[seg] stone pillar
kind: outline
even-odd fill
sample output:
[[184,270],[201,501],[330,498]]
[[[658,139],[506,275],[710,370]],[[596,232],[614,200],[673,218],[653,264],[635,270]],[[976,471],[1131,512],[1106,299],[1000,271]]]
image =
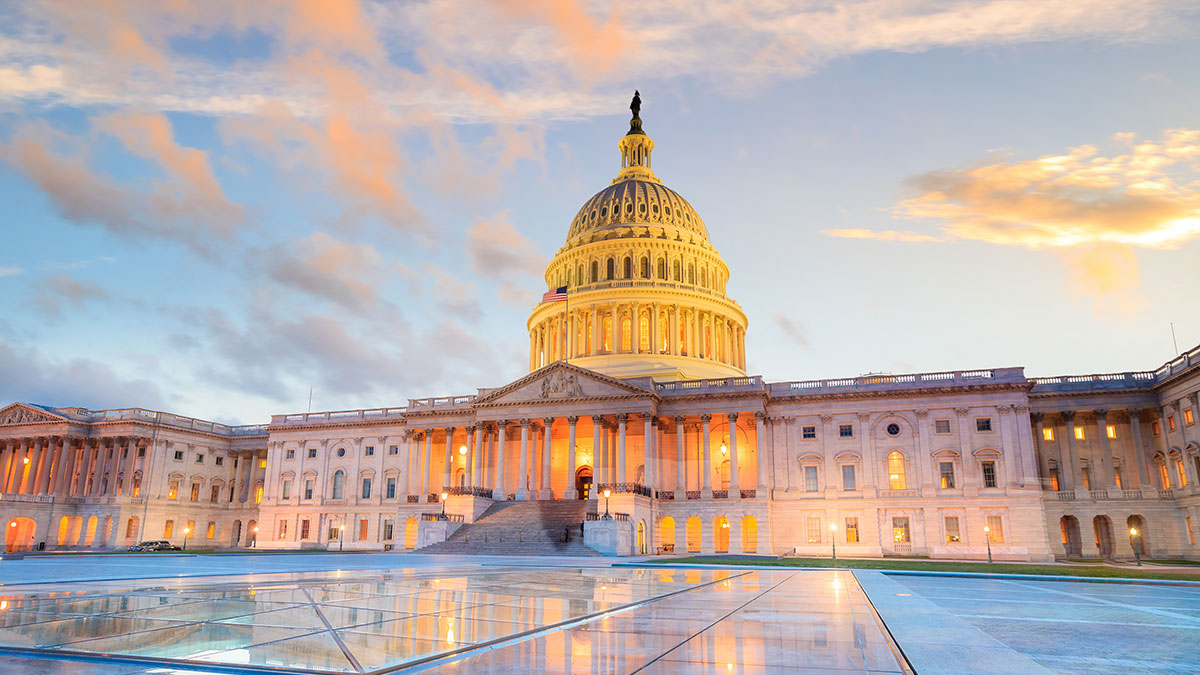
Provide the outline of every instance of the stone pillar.
[[669,316],[669,322],[668,327],[669,331],[668,340],[668,349],[669,353],[675,356],[680,355],[680,320],[678,307],[673,305],[668,308]]
[[[112,451],[112,460],[107,464],[110,475],[110,479],[106,488],[101,496],[116,496],[118,493],[118,481],[124,465],[124,461],[132,450],[129,446],[132,445],[132,439],[125,439],[126,447],[122,449],[122,439],[114,439]],[[123,450],[126,454],[123,458],[122,454]]]
[[739,417],[739,413],[728,413],[727,416],[729,422],[730,438],[729,448],[730,454],[730,484],[728,493],[730,499],[741,499],[737,441],[738,429],[737,422]]
[[554,421],[553,417],[543,418],[544,430],[544,438],[541,477],[541,490],[539,494],[539,498],[549,500],[553,499],[553,492],[551,486],[552,458],[552,426]]
[[577,424],[578,416],[568,416],[567,419],[569,427],[568,440],[567,482],[564,492],[564,499],[569,500],[578,498],[578,493],[576,487],[576,474],[578,470],[576,455]]
[[445,432],[446,436],[444,454],[443,478],[441,491],[447,491],[452,483],[453,445],[453,439],[455,427],[446,427]]
[[29,452],[29,461],[26,465],[22,459],[22,466],[19,468],[20,484],[19,494],[27,495],[33,493],[37,469],[42,454],[43,440],[40,436],[33,440],[32,446]]
[[630,304],[631,326],[631,335],[630,352],[634,354],[640,353],[640,336],[641,338],[639,307],[637,301]]
[[1031,413],[1030,416],[1035,426],[1034,433],[1034,450],[1037,456],[1037,464],[1039,468],[1039,474],[1044,475],[1043,488],[1049,484],[1050,475],[1048,461],[1048,453],[1043,447],[1045,442],[1044,431],[1044,413]]
[[712,499],[712,476],[710,446],[710,427],[711,415],[706,413],[701,415],[702,431],[701,494],[701,499]]
[[42,458],[39,464],[38,471],[34,486],[34,494],[43,495],[47,493],[49,488],[49,480],[51,472],[51,467],[54,462],[55,458],[57,443],[56,439],[52,438],[45,438],[43,444]]
[[505,456],[507,448],[507,420],[500,420],[497,422],[498,428],[498,438],[496,468],[493,477],[493,498],[499,500],[505,500],[507,497],[504,484],[505,464]]
[[80,469],[77,481],[74,490],[68,490],[68,494],[74,494],[80,497],[84,497],[87,484],[87,476],[90,466],[91,457],[90,459],[92,441],[84,438],[81,450]]
[[1068,485],[1063,489],[1082,489],[1082,479],[1074,435],[1074,423],[1075,411],[1064,411],[1060,413],[1064,423],[1065,446],[1067,450],[1067,456],[1064,461],[1065,469],[1064,476],[1069,476]]
[[[765,412],[755,412],[756,426],[756,460],[758,471],[758,483],[756,487],[756,497],[761,499],[768,497],[767,476],[768,459],[766,455],[766,445],[764,441],[766,436],[765,425]],[[827,484],[829,483],[828,470],[826,470]]]
[[1108,411],[1103,409],[1097,409],[1093,411],[1096,418],[1099,441],[1099,451],[1098,474],[1099,481],[1096,489],[1106,490],[1111,487],[1115,486],[1115,479],[1112,464],[1112,455],[1110,441],[1107,431],[1107,417]]
[[68,437],[64,437],[62,450],[58,467],[56,467],[52,481],[51,493],[60,497],[67,496],[67,490],[69,486],[68,480],[74,468],[74,451],[72,438]]
[[473,487],[485,487],[485,482],[483,477],[485,450],[484,442],[486,434],[487,428],[485,424],[481,422],[476,425],[476,434],[474,455],[472,464],[470,485]]
[[[676,456],[676,476],[675,493],[674,497],[676,501],[681,501],[686,499],[686,491],[687,487],[686,478],[686,469],[685,446],[684,424],[685,420],[685,416],[675,416]],[[677,529],[683,526],[677,524]]]
[[529,450],[529,433],[530,419],[521,419],[521,442],[519,460],[519,468],[516,492],[516,500],[525,500],[529,498],[529,486],[528,482],[529,472],[528,456]]
[[652,318],[649,323],[650,329],[650,344],[651,348],[650,353],[655,354],[662,353],[662,344],[661,327],[659,322],[660,310],[660,304],[654,301],[651,305]]
[[655,492],[658,482],[657,459],[658,451],[655,443],[654,428],[654,417],[649,414],[643,414],[643,483],[651,492],[651,498],[655,498]]
[[432,439],[433,441],[432,428],[423,430],[425,445],[423,461],[423,473],[420,494],[425,501],[429,501],[429,496],[432,492],[431,472],[432,464]]
[[593,487],[589,496],[591,500],[598,500],[598,487],[601,483],[602,479],[600,468],[602,459],[602,430],[603,418],[599,415],[593,415],[591,418],[593,425]]
[[610,349],[608,353],[615,354],[620,352],[620,318],[618,309],[618,305],[614,303],[610,307],[611,322],[610,331]]
[[1,452],[0,450],[0,494],[4,494],[8,493],[9,475],[11,471],[12,462],[16,454],[16,440],[6,439],[0,442],[4,444]]
[[1133,438],[1135,457],[1137,461],[1139,484],[1140,488],[1147,488],[1152,486],[1152,480],[1148,465],[1140,423],[1141,408],[1132,408],[1126,410],[1131,426],[1131,434]]

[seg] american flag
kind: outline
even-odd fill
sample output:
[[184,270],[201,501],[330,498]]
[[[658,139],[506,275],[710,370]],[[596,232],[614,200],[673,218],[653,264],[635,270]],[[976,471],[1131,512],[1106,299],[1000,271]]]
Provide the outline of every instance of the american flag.
[[563,286],[543,294],[542,298],[542,302],[552,302],[567,301],[567,286]]

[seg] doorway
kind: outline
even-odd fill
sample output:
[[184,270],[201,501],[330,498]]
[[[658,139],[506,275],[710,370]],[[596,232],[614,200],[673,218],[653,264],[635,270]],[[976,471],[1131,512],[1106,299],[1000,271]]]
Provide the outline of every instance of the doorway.
[[588,466],[583,466],[576,472],[575,486],[578,499],[585,500],[590,497],[593,484],[592,468]]
[[34,547],[34,538],[36,531],[36,522],[26,517],[17,517],[8,523],[5,533],[5,552],[8,553],[32,551]]
[[1060,519],[1061,538],[1066,556],[1078,558],[1082,556],[1082,546],[1079,522],[1074,516],[1067,515]]
[[1114,545],[1111,521],[1107,516],[1100,515],[1094,518],[1093,522],[1095,533],[1096,543],[1100,558],[1111,559],[1114,555]]

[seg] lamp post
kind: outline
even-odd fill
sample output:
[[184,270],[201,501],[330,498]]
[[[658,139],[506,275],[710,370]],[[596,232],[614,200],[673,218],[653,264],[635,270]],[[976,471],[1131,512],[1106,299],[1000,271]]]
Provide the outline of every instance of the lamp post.
[[987,544],[988,563],[993,563],[992,556],[990,545],[990,526],[985,525],[983,529],[985,533],[985,540]]
[[[1140,546],[1134,544],[1135,557],[1137,566],[1142,566],[1140,558]],[[1138,530],[1135,528],[1130,528],[1129,532],[1130,532],[1131,537],[1140,537]]]
[[609,499],[611,495],[611,489],[606,488],[603,492],[606,502],[606,507],[604,515],[602,520],[612,520],[611,516],[609,513]]
[[448,492],[442,492],[440,496],[442,504],[442,509],[438,519],[443,521],[447,519],[445,508],[448,497]]
[[837,523],[830,523],[829,528],[831,534],[832,556],[832,560],[836,562],[836,539]]
[[252,548],[256,548],[257,540],[257,535],[259,531],[259,526],[255,525],[252,529],[253,535],[252,544]]
[[345,524],[341,524],[339,527],[339,552],[344,551],[344,540]]
[[185,527],[183,531],[184,535],[183,546],[182,550],[186,552],[187,540],[190,532],[190,528]]

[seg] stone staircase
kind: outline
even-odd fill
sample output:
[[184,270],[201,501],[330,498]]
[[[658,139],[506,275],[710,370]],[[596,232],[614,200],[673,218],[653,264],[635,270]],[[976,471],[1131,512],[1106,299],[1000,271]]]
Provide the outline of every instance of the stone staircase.
[[463,524],[448,540],[418,549],[418,553],[444,554],[523,555],[557,555],[600,556],[597,552],[583,544],[581,527],[589,506],[587,500],[546,500],[542,501],[506,501],[493,503],[474,523]]

